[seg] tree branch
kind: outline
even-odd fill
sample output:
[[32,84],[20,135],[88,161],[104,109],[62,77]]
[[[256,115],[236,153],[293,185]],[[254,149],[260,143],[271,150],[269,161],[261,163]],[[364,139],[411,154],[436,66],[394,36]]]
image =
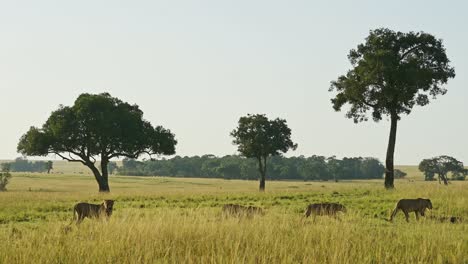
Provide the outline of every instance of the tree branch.
[[371,104],[367,102],[364,100],[361,101],[366,105],[370,107],[374,108],[378,105],[372,104]]
[[51,154],[55,154],[62,158],[62,159],[66,160],[70,162],[80,162],[85,165],[86,165],[84,161],[83,160],[73,159],[71,156],[68,158],[62,155],[58,152],[51,152]]
[[113,154],[108,156],[109,159],[116,157],[122,156],[124,157],[136,159],[140,153],[131,154],[125,153],[115,153]]
[[409,54],[415,50],[416,50],[425,45],[426,44],[421,43],[423,44],[419,44],[415,46],[412,48],[411,48],[402,54],[399,60],[400,62]]

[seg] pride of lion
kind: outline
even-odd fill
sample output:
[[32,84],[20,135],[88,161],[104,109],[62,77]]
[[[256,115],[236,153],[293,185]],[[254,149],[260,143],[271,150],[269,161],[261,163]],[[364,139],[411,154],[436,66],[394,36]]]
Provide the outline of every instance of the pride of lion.
[[[75,223],[79,224],[86,218],[102,218],[109,219],[113,211],[114,200],[104,200],[102,204],[79,203],[75,205],[73,210]],[[409,222],[409,213],[414,212],[417,220],[419,220],[419,216],[425,216],[426,209],[433,210],[431,199],[418,198],[416,199],[402,199],[398,201],[388,221],[392,222],[396,215],[401,210],[404,214],[407,222]],[[325,202],[321,203],[312,203],[307,206],[304,214],[304,218],[307,218],[312,215],[314,216],[322,216],[326,215],[336,217],[338,212],[346,213],[347,211],[345,206],[338,203]],[[222,210],[222,211],[225,216],[246,217],[250,218],[256,215],[264,215],[264,211],[262,208],[253,206],[245,206],[237,204],[224,204]],[[461,222],[461,218],[453,216],[449,217],[436,217],[432,216],[431,219],[436,219],[442,222],[447,221],[452,223]]]

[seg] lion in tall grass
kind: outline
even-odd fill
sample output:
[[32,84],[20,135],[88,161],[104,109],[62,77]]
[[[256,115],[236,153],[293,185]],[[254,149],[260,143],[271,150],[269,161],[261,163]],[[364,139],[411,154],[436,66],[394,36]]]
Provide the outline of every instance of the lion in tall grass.
[[255,215],[263,215],[264,213],[263,209],[258,207],[252,206],[244,206],[236,204],[225,204],[223,207],[223,213],[227,215],[240,216],[244,216],[251,217]]
[[410,212],[414,212],[417,220],[419,220],[419,215],[424,216],[425,216],[425,211],[426,209],[430,209],[430,211],[433,207],[431,202],[430,199],[416,198],[418,199],[402,199],[398,201],[390,217],[389,221],[392,222],[394,217],[398,212],[400,209],[405,215],[406,221],[409,222],[409,214]]
[[105,201],[101,204],[79,203],[74,206],[74,219],[76,222],[76,224],[80,224],[84,219],[85,218],[104,218],[108,219],[112,214],[113,210],[114,200],[103,200]]
[[346,207],[338,203],[315,203],[313,204],[309,204],[306,209],[304,215],[307,219],[312,213],[314,216],[319,215],[327,215],[336,216],[337,212],[346,212]]

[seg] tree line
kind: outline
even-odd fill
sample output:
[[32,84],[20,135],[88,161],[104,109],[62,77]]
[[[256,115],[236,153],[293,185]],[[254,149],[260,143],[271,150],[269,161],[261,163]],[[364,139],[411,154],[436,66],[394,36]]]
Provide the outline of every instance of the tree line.
[[21,157],[17,157],[14,161],[10,162],[1,163],[2,171],[23,172],[45,172],[50,173],[50,170],[54,169],[53,168],[53,162],[51,161],[30,161],[25,158]]
[[[117,169],[117,174],[122,175],[147,176],[192,177],[233,179],[254,180],[259,179],[257,161],[252,158],[247,158],[237,155],[229,155],[221,157],[217,157],[213,155],[202,155],[204,156],[183,157],[177,156],[173,158],[169,159],[138,161],[134,159],[124,159],[121,166]],[[310,157],[299,156],[286,158],[288,157],[275,156],[270,158],[267,164],[267,175],[269,179],[276,180],[325,180],[366,179],[382,179],[385,169],[382,163],[377,158],[367,158],[357,157],[338,159],[334,157],[327,157],[314,155]]]

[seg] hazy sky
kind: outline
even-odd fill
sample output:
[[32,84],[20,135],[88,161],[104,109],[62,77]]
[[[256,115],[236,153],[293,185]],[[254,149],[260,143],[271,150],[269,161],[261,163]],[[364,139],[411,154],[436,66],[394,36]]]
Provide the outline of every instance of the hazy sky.
[[276,1],[269,0],[201,1],[18,1],[0,0],[0,111],[1,115],[0,140],[0,159],[17,158],[16,146],[20,136],[31,126],[41,126],[58,104],[71,105],[81,92],[97,93],[106,91],[125,101],[138,104],[152,124],[167,127],[175,133],[179,143],[176,150],[179,155],[232,154],[237,152],[228,133],[235,127],[239,117],[248,113],[264,113],[271,117],[286,118],[293,133],[293,140],[299,144],[298,149],[288,155],[374,156],[384,161],[389,130],[389,120],[356,124],[344,117],[345,112],[334,112],[330,102],[329,83],[351,67],[347,59],[348,51],[364,41],[370,29],[385,27],[401,31],[425,31],[442,38],[457,75],[447,86],[448,93],[425,107],[416,107],[410,116],[404,116],[398,127],[395,164],[416,164],[423,158],[444,154],[451,155],[468,164],[468,77],[468,33],[468,5],[463,1]]

